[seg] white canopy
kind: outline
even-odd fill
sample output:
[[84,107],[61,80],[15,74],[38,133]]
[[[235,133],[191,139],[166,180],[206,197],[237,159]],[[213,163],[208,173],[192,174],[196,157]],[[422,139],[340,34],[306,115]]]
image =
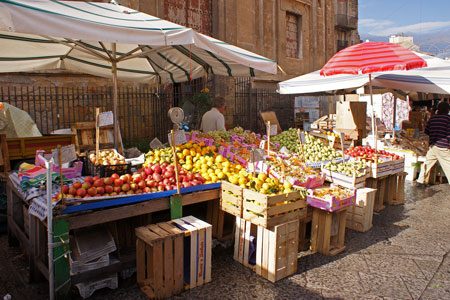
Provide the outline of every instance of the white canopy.
[[253,76],[266,72],[275,74],[277,70],[276,62],[256,54],[196,32],[192,29],[169,22],[116,4],[73,1],[23,0],[0,0],[0,72],[23,72],[58,68],[106,77],[112,77],[112,61],[116,59],[118,80],[123,80],[150,83],[167,82],[180,82],[204,76],[206,71],[211,74],[233,76]]
[[[381,73],[372,73],[372,79],[373,86],[389,88],[407,91],[423,92],[443,94],[450,94],[450,62],[437,58],[416,52],[414,53],[426,60],[428,67],[404,71],[397,71]],[[336,75],[324,77],[320,75],[320,71],[314,71],[314,72],[281,82],[278,85],[280,94],[296,94],[311,93],[359,88],[369,83],[368,75]]]

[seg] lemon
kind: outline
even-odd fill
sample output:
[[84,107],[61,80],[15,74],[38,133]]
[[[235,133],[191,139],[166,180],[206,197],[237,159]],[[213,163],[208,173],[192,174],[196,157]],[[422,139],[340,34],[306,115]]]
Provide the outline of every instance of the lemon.
[[239,180],[239,184],[241,185],[245,185],[247,183],[247,179],[244,177],[240,177]]

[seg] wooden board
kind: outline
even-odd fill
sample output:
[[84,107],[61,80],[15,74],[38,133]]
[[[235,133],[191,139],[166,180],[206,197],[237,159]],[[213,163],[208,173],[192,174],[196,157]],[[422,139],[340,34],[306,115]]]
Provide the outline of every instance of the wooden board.
[[282,129],[281,128],[278,120],[276,115],[274,111],[265,111],[267,112],[262,112],[260,113],[261,117],[265,124],[270,121],[270,124],[275,125],[277,125],[277,134],[281,133]]
[[51,149],[56,149],[58,145],[62,146],[66,146],[71,144],[75,144],[75,135],[53,135],[38,137],[15,138],[7,139],[9,160],[30,159],[34,159],[36,155],[36,150],[43,150],[47,153],[51,153]]
[[[311,250],[329,256],[333,256],[345,250],[346,246],[344,246],[347,208],[342,209],[334,212],[329,212],[318,208],[314,208],[313,214],[311,244]],[[335,231],[333,227],[338,229]]]
[[355,205],[348,208],[347,213],[347,218],[346,227],[360,232],[366,232],[372,228],[372,224],[376,189],[368,188],[362,188],[358,189],[356,194],[357,196]]
[[243,203],[242,205],[243,197],[243,188],[237,185],[232,184],[222,180],[221,188],[220,203],[220,209],[233,215],[238,217],[242,217]]
[[0,136],[0,144],[1,142],[0,149],[0,163],[1,171],[4,173],[10,171],[10,162],[8,148],[7,142],[6,135],[2,134]]
[[[75,136],[75,143],[76,151],[82,153],[88,150],[96,150],[96,129],[95,122],[76,122],[71,128],[73,133]],[[99,133],[99,149],[114,148],[114,126],[112,125],[101,127]],[[123,155],[123,147],[121,135],[119,128],[118,141],[118,152]]]

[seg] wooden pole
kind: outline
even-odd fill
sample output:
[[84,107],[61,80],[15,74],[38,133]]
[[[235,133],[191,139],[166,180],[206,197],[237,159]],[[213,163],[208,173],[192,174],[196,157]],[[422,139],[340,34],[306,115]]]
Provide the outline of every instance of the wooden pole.
[[113,111],[114,117],[113,115],[114,125],[114,145],[115,149],[119,149],[118,145],[119,141],[118,139],[119,127],[117,121],[117,116],[118,96],[117,71],[116,50],[116,43],[112,43],[112,58],[113,56],[112,62],[113,84]]
[[172,149],[172,152],[174,157],[175,173],[176,177],[177,193],[180,194],[180,186],[178,170],[178,163],[175,146],[174,130],[171,130]]
[[58,152],[59,164],[60,176],[61,184],[60,186],[61,202],[64,206],[65,204],[65,200],[63,192],[63,180],[62,163],[61,151],[61,147],[62,146],[58,145]]
[[270,157],[270,121],[268,121],[267,124],[267,156]]
[[96,120],[95,124],[96,128],[96,162],[98,162],[99,158],[99,139],[100,131],[99,122],[99,118],[100,108],[97,107],[95,110],[95,116],[96,114],[95,120]]

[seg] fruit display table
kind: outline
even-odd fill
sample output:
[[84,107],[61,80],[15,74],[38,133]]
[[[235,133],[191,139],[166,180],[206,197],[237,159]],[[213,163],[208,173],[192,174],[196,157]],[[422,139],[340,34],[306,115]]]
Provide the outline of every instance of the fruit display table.
[[[58,213],[54,209],[54,242],[60,245],[54,249],[54,257],[60,257],[55,263],[55,287],[65,285],[57,292],[63,294],[69,291],[71,285],[93,279],[99,276],[117,272],[136,266],[135,249],[126,249],[130,251],[121,251],[117,261],[105,267],[77,274],[71,275],[68,261],[63,255],[70,243],[68,234],[73,230],[101,224],[110,224],[119,220],[124,220],[143,215],[147,224],[151,222],[152,213],[168,210],[170,206],[170,195],[176,191],[166,191],[166,192],[143,194],[126,197],[106,199],[100,201],[71,206],[69,206]],[[47,237],[46,222],[28,213],[29,204],[12,180],[7,178],[8,239],[11,244],[18,241],[29,255],[30,280],[36,280],[42,275],[48,280],[47,249]],[[218,208],[220,183],[203,185],[182,189],[182,205],[185,206],[203,202],[208,202],[206,221],[216,227],[218,222],[217,217],[220,213],[212,211]],[[123,232],[122,228],[117,228],[113,235]]]

